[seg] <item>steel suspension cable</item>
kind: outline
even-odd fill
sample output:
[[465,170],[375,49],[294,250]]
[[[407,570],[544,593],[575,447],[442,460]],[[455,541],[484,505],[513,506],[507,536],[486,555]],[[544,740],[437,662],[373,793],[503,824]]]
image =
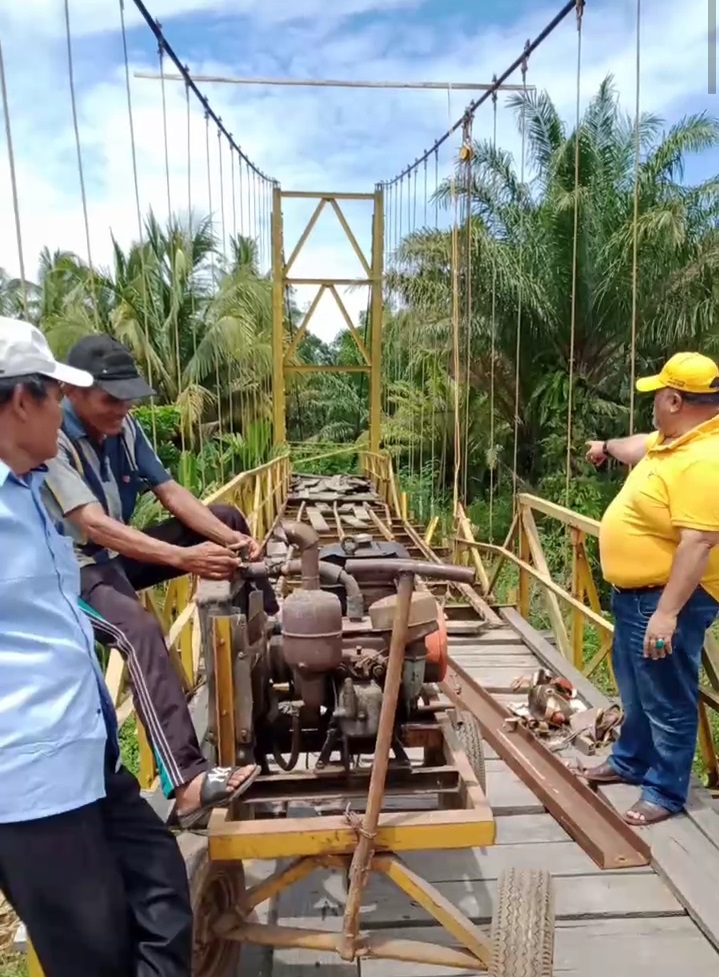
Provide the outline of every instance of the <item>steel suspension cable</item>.
[[[193,360],[196,369],[197,361],[197,327],[195,293],[193,286],[194,269],[195,265],[193,220],[192,209],[192,182],[191,178],[192,170],[192,124],[189,86],[186,85],[187,155],[187,203],[188,211],[187,242],[188,246],[187,275],[187,281],[190,297],[190,312],[192,320],[192,332]],[[205,454],[204,449],[204,438],[202,420],[202,403],[197,415],[199,454],[201,461],[200,471],[201,475],[201,486],[203,490],[205,486],[204,469]],[[191,406],[194,412],[194,404]]]
[[[452,165],[451,173],[450,194],[452,205],[451,252],[451,315],[452,343],[451,347],[453,387],[454,427],[453,518],[457,519],[459,508],[459,486],[461,466],[461,424],[459,386],[460,382],[459,333],[460,298],[459,293],[459,238],[458,215],[458,199],[456,183],[456,167]],[[451,117],[451,91],[448,91],[448,109]]]

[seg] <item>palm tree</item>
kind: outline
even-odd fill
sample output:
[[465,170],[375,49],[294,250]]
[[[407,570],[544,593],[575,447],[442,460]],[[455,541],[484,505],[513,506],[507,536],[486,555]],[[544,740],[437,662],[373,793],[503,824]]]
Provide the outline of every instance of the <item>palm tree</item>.
[[[397,346],[415,351],[404,372],[416,377],[418,361],[434,359],[461,387],[461,403],[471,402],[471,417],[480,418],[494,372],[495,406],[505,458],[513,453],[507,441],[515,421],[515,370],[519,380],[519,474],[533,481],[563,465],[569,397],[570,350],[574,345],[573,430],[577,442],[596,430],[600,416],[603,431],[626,429],[633,287],[635,133],[632,121],[621,112],[611,77],[606,79],[584,114],[577,131],[568,131],[547,94],[528,92],[512,96],[510,104],[525,132],[529,180],[522,184],[511,156],[486,141],[473,144],[469,175],[460,162],[454,180],[439,187],[438,201],[447,207],[455,185],[461,213],[471,212],[458,230],[461,256],[460,291],[462,361],[459,378],[451,376],[451,234],[440,229],[422,229],[404,239],[387,282],[401,333]],[[658,118],[644,115],[639,126],[637,253],[637,348],[639,368],[656,365],[668,348],[693,347],[714,350],[719,343],[716,316],[718,178],[690,188],[681,183],[685,156],[719,144],[719,123],[705,115],[689,116],[665,132]],[[469,429],[472,466],[478,479],[498,447],[488,443],[486,426],[474,424]],[[572,309],[575,205],[578,209],[575,314]],[[467,265],[471,270],[472,314],[467,314],[468,284]],[[519,364],[516,360],[518,322],[522,325]],[[579,150],[579,179],[575,188],[575,150]],[[405,400],[404,410],[418,410]]]

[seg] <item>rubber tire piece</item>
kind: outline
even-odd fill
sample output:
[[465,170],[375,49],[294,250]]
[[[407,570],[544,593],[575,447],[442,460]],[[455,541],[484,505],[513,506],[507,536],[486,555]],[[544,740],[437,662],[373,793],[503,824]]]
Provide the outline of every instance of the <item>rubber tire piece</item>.
[[455,725],[457,736],[466,754],[475,776],[486,796],[487,782],[486,767],[483,746],[483,740],[479,724],[474,716],[469,711],[459,711],[456,716]]
[[552,977],[554,958],[554,936],[555,928],[553,894],[551,878],[548,872],[542,871],[511,869],[500,877],[498,903],[491,925],[491,954],[489,970],[489,977]]
[[213,926],[222,914],[235,909],[240,903],[245,890],[243,866],[241,862],[220,867],[211,864],[206,848],[198,857],[188,872],[191,900],[195,922],[193,945],[192,977],[235,977],[239,966],[241,942],[233,940],[225,940],[210,934]]

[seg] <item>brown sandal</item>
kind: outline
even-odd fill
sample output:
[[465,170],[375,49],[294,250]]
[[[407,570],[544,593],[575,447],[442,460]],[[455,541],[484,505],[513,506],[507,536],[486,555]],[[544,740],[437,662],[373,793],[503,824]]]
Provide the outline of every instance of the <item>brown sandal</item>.
[[604,785],[615,784],[628,784],[629,781],[617,774],[609,761],[605,761],[596,767],[584,768],[581,772],[581,776],[591,784],[600,784]]
[[636,827],[643,827],[662,822],[674,816],[676,812],[670,811],[660,806],[647,801],[640,800],[635,804],[624,814],[623,818],[626,823]]

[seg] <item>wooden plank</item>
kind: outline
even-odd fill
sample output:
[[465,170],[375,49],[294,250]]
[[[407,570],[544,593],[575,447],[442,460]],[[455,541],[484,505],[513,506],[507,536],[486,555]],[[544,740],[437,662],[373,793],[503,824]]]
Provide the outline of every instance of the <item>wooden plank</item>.
[[[640,829],[646,836],[652,848],[653,866],[684,906],[693,920],[715,947],[719,948],[719,850],[688,816],[684,814],[661,823]],[[624,785],[613,785],[601,789],[601,793],[619,810],[624,811],[637,799],[638,789]]]
[[495,848],[502,845],[531,844],[543,845],[554,842],[565,841],[571,841],[570,836],[548,812],[540,814],[521,814],[510,816],[497,816],[495,820],[496,828]]
[[[530,843],[508,844],[464,851],[409,852],[402,860],[426,880],[433,883],[496,881],[504,871],[513,868],[536,870],[550,870],[553,876],[588,876],[603,873],[590,857],[577,845],[569,840],[542,844]],[[645,866],[621,872],[623,877],[629,874],[652,874],[652,868]],[[503,823],[509,821],[511,817],[501,817]]]
[[[719,957],[686,917],[664,917],[660,918],[596,919],[577,921],[559,921],[556,927],[554,973],[557,977],[677,977],[716,977]],[[362,960],[360,966],[361,977],[455,977],[474,973],[413,963],[407,964],[374,960]],[[452,940],[438,927],[411,928],[411,938],[443,945],[449,944]],[[408,929],[382,930],[387,937],[407,938]]]
[[318,533],[330,533],[330,528],[325,520],[316,507],[308,507],[306,511],[307,517],[313,529]]
[[497,692],[504,693],[511,692],[512,683],[523,674],[522,670],[515,667],[490,666],[484,667],[480,662],[472,669],[472,677],[482,685],[486,691],[493,693]]
[[[555,912],[557,920],[626,916],[682,916],[685,911],[666,886],[653,874],[598,873],[590,876],[554,877]],[[333,930],[343,914],[345,898],[343,872],[320,871],[305,880],[306,886],[299,883],[280,897],[279,916],[282,925],[312,927]],[[365,889],[362,928],[384,928],[419,925],[428,919],[425,911],[382,875],[371,873]],[[475,923],[489,924],[497,903],[498,885],[496,879],[474,883],[465,881],[441,882],[436,885],[438,892]]]

